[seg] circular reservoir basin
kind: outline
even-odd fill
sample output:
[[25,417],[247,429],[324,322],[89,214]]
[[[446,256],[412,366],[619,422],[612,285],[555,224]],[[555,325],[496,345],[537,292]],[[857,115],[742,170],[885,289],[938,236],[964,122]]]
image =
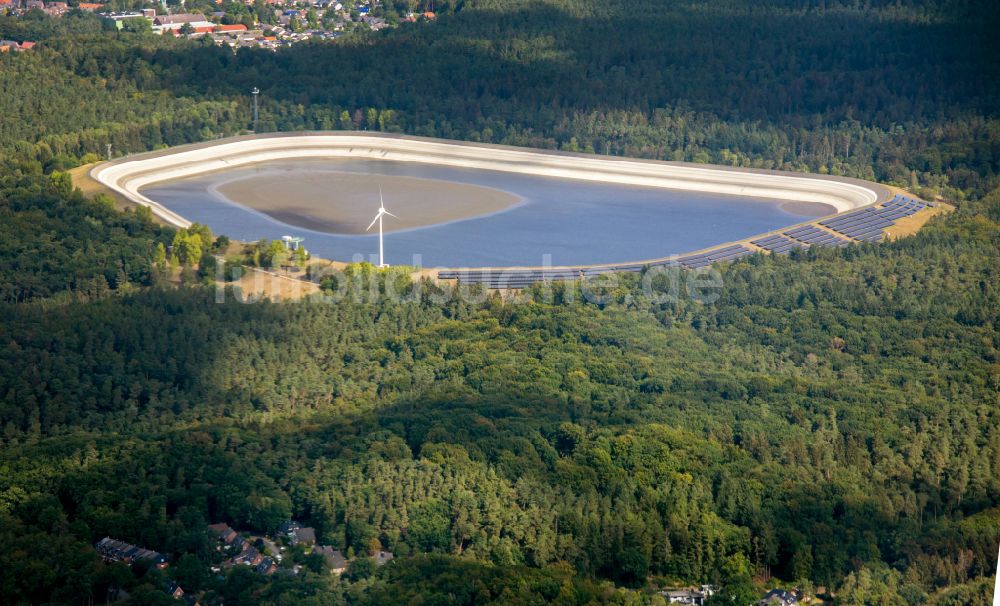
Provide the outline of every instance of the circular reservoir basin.
[[563,178],[514,172],[362,158],[287,158],[152,183],[140,189],[142,195],[190,221],[209,225],[213,231],[241,240],[276,239],[287,234],[305,237],[304,245],[312,254],[331,259],[378,261],[377,226],[365,231],[378,210],[380,186],[386,209],[397,217],[384,217],[386,263],[431,267],[478,267],[591,265],[667,257],[741,239],[836,212],[835,207],[817,202],[801,202]]

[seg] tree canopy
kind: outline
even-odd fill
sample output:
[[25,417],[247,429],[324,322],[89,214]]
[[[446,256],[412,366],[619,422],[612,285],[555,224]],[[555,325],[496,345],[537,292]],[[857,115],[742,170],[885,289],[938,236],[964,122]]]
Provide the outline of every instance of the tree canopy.
[[[208,604],[378,604],[392,601],[459,604],[661,604],[655,587],[707,583],[721,586],[715,603],[748,604],[766,587],[827,587],[841,604],[986,604],[1000,536],[1000,278],[1000,213],[996,14],[989,2],[919,1],[822,2],[474,1],[442,5],[438,20],[271,52],[219,49],[204,43],[109,30],[78,10],[62,18],[0,16],[0,37],[41,41],[31,52],[0,54],[0,544],[0,603],[100,603],[124,589],[132,603],[172,603],[162,590],[171,579]],[[723,287],[715,303],[651,300],[634,274],[610,281],[598,306],[581,297],[579,283],[533,288],[521,303],[486,293],[471,301],[431,283],[413,283],[401,272],[358,265],[321,283],[358,296],[248,304],[194,280],[169,283],[172,262],[210,282],[213,253],[229,244],[202,225],[179,231],[156,225],[147,211],[116,212],[110,200],[74,191],[65,170],[106,153],[136,152],[242,132],[250,123],[247,89],[262,88],[261,130],[366,129],[612,154],[845,174],[889,182],[956,201],[957,210],[901,241],[746,259],[720,268]],[[319,540],[353,558],[342,578],[329,574],[320,558],[297,553],[298,574],[259,575],[247,566],[211,572],[222,560],[205,525],[222,521],[245,532],[272,532],[291,517],[316,528]],[[108,535],[170,555],[166,571],[103,563],[91,545]],[[306,261],[267,241],[245,245],[248,262],[259,266]],[[368,556],[380,548],[396,555],[380,567]],[[415,295],[398,300],[376,295],[390,289]]]

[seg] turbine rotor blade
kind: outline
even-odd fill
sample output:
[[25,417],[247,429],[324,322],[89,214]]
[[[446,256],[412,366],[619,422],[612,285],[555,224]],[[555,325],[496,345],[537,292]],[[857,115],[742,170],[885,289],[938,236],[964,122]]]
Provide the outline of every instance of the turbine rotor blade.
[[380,218],[382,216],[382,212],[379,212],[375,217],[373,220],[366,229],[366,231],[370,231],[371,229]]
[[383,209],[383,214],[399,219],[399,217]]

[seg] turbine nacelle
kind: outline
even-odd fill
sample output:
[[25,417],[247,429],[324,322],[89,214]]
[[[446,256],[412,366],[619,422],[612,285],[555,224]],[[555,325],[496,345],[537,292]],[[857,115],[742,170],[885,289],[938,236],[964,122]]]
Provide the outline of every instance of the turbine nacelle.
[[387,215],[394,218],[399,218],[399,217],[389,212],[383,208],[380,208],[377,214],[373,220],[370,224],[366,229],[366,231],[370,231],[373,226],[380,220],[383,215]]

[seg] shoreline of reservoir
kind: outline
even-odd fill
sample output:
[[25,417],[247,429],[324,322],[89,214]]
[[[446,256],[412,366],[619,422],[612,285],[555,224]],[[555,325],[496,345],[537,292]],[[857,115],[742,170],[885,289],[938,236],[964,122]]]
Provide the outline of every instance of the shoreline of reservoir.
[[[589,155],[379,134],[339,133],[305,133],[246,136],[141,154],[99,165],[90,171],[91,177],[132,202],[149,206],[161,220],[180,227],[190,224],[184,214],[194,207],[165,200],[163,205],[145,196],[143,190],[223,171],[266,171],[267,163],[283,161],[292,166],[311,162],[350,161],[378,165],[433,166],[439,171],[480,170],[496,175],[486,181],[492,200],[460,209],[461,191],[471,192],[480,182],[462,183],[434,182],[436,187],[456,186],[454,202],[423,209],[429,216],[419,224],[401,226],[398,232],[421,230],[507,212],[518,207],[507,195],[503,173],[577,182],[577,188],[588,182],[599,188],[627,186],[689,194],[694,198],[709,195],[738,204],[769,203],[795,217],[789,223],[813,222],[820,218],[887,200],[891,195],[885,186],[849,178],[645,160],[612,158]],[[330,193],[318,182],[313,188],[313,193],[275,204],[274,200],[284,195],[280,180],[219,188],[213,196],[236,206],[271,218],[275,222],[319,233],[350,234],[360,238],[376,207],[374,202],[351,208],[364,197],[357,194],[326,209],[301,202]],[[373,202],[377,196],[377,182],[370,182],[361,188],[371,186]],[[739,240],[735,234],[719,234],[721,240]],[[493,265],[507,260],[499,258],[479,259]],[[402,174],[419,175],[423,169],[412,168]],[[660,256],[679,252],[662,247]],[[628,251],[621,251],[623,261],[628,260]],[[351,173],[350,180],[359,180],[358,173]],[[283,175],[284,182],[292,182],[291,175]],[[511,259],[507,266],[522,265]],[[392,212],[393,204],[387,199],[387,208]],[[271,190],[253,194],[256,188]],[[252,200],[240,200],[249,192]],[[471,258],[464,266],[476,266]],[[244,191],[235,196],[233,187]]]
[[137,203],[148,206],[161,218],[179,227],[190,225],[187,220],[140,194],[138,189],[158,182],[280,159],[301,158],[361,158],[493,170],[579,180],[642,186],[795,202],[815,202],[827,204],[842,212],[888,199],[889,191],[877,184],[849,178],[649,160],[630,159],[393,135],[346,132],[328,133],[283,133],[243,136],[129,156],[97,166],[91,172],[92,177]]

